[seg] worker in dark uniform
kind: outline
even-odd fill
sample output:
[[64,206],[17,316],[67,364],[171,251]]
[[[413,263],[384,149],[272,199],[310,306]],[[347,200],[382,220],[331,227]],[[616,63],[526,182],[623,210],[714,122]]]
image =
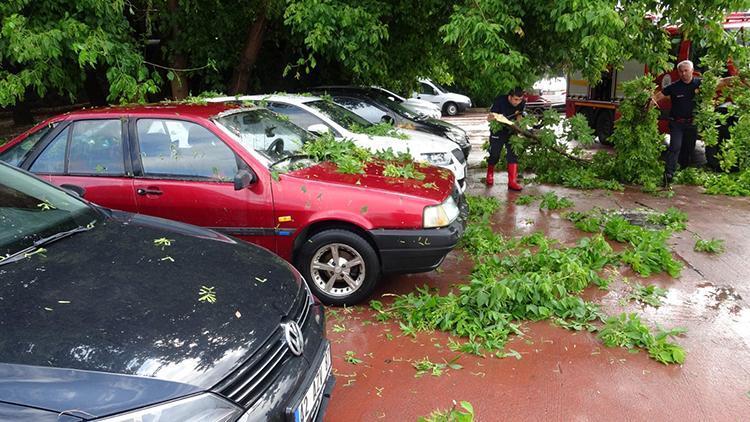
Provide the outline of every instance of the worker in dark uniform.
[[[494,169],[499,160],[502,149],[504,145],[506,149],[506,160],[508,164],[508,190],[520,191],[522,188],[517,182],[517,157],[511,146],[510,141],[511,132],[509,128],[505,127],[495,132],[491,131],[488,164],[486,179],[486,185],[490,186],[494,184]],[[522,116],[525,106],[524,93],[520,87],[512,90],[506,95],[497,96],[486,120],[491,121],[495,120],[494,113],[500,114],[511,120],[520,120]]]
[[[697,137],[697,131],[694,121],[694,113],[696,105],[695,99],[701,84],[701,78],[693,76],[693,63],[689,60],[684,60],[677,65],[679,80],[669,85],[652,97],[652,101],[658,106],[658,102],[667,97],[671,97],[670,124],[670,142],[667,152],[664,177],[665,186],[670,185],[676,170],[678,159],[682,168],[690,164],[690,159],[694,150]],[[716,89],[720,89],[733,78],[728,77],[720,79]]]
[[671,182],[676,170],[678,158],[682,167],[686,166],[694,149],[697,136],[697,130],[693,120],[693,116],[696,104],[695,97],[701,84],[701,79],[693,76],[693,63],[687,59],[677,65],[678,74],[680,79],[664,88],[661,92],[657,92],[652,98],[656,104],[667,96],[671,97],[671,107],[669,120],[670,136],[670,142],[667,152],[665,167],[664,182],[666,186]]

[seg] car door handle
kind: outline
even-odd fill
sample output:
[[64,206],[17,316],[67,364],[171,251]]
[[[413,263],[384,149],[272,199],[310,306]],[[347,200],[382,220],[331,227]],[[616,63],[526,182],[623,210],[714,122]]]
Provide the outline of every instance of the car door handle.
[[156,188],[142,189],[144,188],[138,188],[136,191],[137,194],[142,196],[149,195],[162,195],[163,193],[160,189]]

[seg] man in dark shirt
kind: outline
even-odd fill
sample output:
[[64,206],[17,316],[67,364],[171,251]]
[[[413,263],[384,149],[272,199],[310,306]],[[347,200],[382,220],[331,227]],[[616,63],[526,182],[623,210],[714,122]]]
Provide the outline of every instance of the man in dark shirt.
[[[520,191],[522,188],[517,182],[517,157],[513,150],[509,140],[512,131],[504,126],[502,130],[496,131],[491,131],[488,164],[486,179],[487,186],[494,185],[494,170],[495,166],[499,160],[501,151],[504,145],[506,148],[506,160],[508,164],[508,190]],[[524,94],[522,88],[515,88],[506,95],[498,96],[495,100],[487,118],[490,122],[495,120],[494,113],[500,114],[511,120],[520,120],[525,107]]]
[[674,176],[679,158],[679,164],[683,167],[688,165],[696,143],[697,131],[693,121],[694,110],[696,105],[695,98],[701,84],[701,79],[693,76],[693,63],[687,59],[677,64],[677,69],[680,79],[664,88],[661,92],[657,92],[653,99],[656,104],[667,96],[671,97],[672,106],[670,113],[670,142],[667,152],[665,167],[665,185],[669,184]]

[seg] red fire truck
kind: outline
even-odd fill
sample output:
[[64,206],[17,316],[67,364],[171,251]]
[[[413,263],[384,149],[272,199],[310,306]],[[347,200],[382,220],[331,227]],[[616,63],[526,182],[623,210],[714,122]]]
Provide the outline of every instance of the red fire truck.
[[[623,68],[618,70],[614,69],[603,73],[601,81],[592,87],[582,76],[579,71],[568,75],[567,82],[566,115],[570,117],[577,113],[581,113],[586,116],[589,124],[601,142],[606,143],[614,128],[614,121],[619,117],[618,106],[624,96],[622,83],[650,73],[646,65],[633,61],[629,61],[624,64]],[[695,63],[695,74],[699,75],[702,69],[700,61],[703,53],[698,46],[693,46],[690,40],[684,38],[677,27],[668,27],[672,48],[671,55],[677,57],[675,64],[687,58]],[[750,32],[745,36],[745,32],[750,31],[750,12],[739,12],[728,15],[724,23],[725,31],[738,31],[750,41]],[[661,112],[659,127],[662,133],[668,133],[668,117],[671,103],[668,97],[659,104]],[[655,80],[656,86],[663,88],[679,79],[676,68],[668,72],[656,75]],[[730,63],[729,68],[729,74],[736,74],[736,70]]]

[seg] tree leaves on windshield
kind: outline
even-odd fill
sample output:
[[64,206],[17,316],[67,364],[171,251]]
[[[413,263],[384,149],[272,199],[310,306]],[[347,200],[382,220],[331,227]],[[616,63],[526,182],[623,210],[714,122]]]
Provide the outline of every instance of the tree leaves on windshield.
[[348,174],[364,174],[364,168],[369,162],[380,161],[384,163],[384,175],[388,177],[418,180],[424,180],[425,174],[417,170],[420,164],[414,163],[410,154],[401,152],[397,153],[390,148],[373,153],[368,150],[358,146],[352,141],[347,139],[337,140],[330,134],[325,134],[312,141],[305,143],[301,152],[306,155],[318,161],[329,161],[336,165],[338,172]]

